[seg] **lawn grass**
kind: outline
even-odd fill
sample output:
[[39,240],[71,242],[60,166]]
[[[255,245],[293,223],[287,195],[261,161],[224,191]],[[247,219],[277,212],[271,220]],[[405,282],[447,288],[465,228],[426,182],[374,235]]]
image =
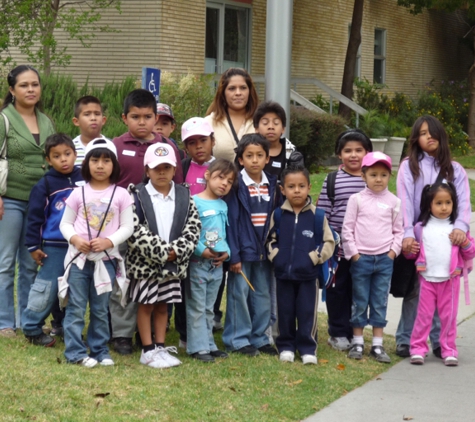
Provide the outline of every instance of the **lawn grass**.
[[[349,360],[344,353],[335,351],[326,344],[327,336],[326,314],[319,316],[319,331],[318,366],[303,366],[299,358],[292,364],[279,362],[277,357],[263,356],[252,358],[235,355],[212,364],[206,364],[190,359],[181,348],[178,356],[184,363],[179,367],[162,370],[149,368],[140,364],[138,350],[131,356],[120,356],[112,352],[112,356],[116,363],[114,367],[97,367],[90,369],[66,363],[63,356],[64,345],[60,340],[50,349],[29,345],[21,333],[14,339],[0,338],[0,381],[2,388],[0,411],[2,421],[32,420],[39,421],[215,421],[298,421],[316,412],[348,392],[372,379],[401,359],[394,355],[395,347],[394,339],[388,335],[385,340],[385,346],[393,361],[391,365],[379,364],[367,356],[361,361]],[[169,345],[178,343],[178,336],[172,329],[166,338]],[[215,339],[222,348],[219,332]],[[368,345],[371,336],[366,334]]]

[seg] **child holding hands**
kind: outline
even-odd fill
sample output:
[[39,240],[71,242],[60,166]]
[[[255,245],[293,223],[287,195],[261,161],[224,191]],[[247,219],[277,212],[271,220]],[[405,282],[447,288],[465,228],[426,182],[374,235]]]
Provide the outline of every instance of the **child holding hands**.
[[363,329],[368,324],[373,327],[373,340],[370,355],[379,362],[390,363],[390,358],[383,348],[383,330],[387,323],[386,318],[387,305],[394,258],[400,253],[403,234],[402,217],[400,210],[400,200],[387,189],[392,165],[390,157],[378,151],[369,153],[362,158],[362,176],[368,186],[363,191],[355,194],[350,197],[342,228],[342,239],[345,258],[352,261],[351,272],[353,283],[353,295],[352,310],[350,322],[353,328],[353,338],[348,357],[354,359],[362,359],[364,350]]

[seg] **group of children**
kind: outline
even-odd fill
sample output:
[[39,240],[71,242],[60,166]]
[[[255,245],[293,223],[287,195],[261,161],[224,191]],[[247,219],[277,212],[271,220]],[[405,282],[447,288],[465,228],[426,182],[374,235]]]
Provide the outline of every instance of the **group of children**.
[[[284,109],[274,102],[261,103],[254,118],[255,134],[244,135],[236,148],[236,163],[213,158],[214,130],[202,117],[192,117],[180,128],[187,158],[170,137],[175,127],[172,111],[166,104],[156,104],[152,94],[139,88],[127,96],[122,117],[129,131],[111,142],[100,134],[106,119],[98,99],[90,96],[78,100],[73,121],[81,130],[75,141],[63,133],[50,136],[45,152],[51,168],[31,193],[27,242],[32,257],[41,268],[30,292],[28,306],[21,318],[23,333],[34,345],[53,346],[56,335],[64,335],[66,360],[88,367],[114,364],[107,345],[112,335],[115,350],[123,354],[132,353],[132,337],[138,328],[142,350],[140,362],[153,368],[166,368],[182,364],[174,355],[178,349],[165,345],[169,304],[175,304],[175,325],[180,334],[180,343],[191,357],[207,363],[228,356],[226,351],[255,356],[261,353],[278,356],[282,362],[293,362],[297,351],[304,364],[316,364],[318,283],[319,267],[333,255],[340,233],[342,240],[341,258],[333,286],[328,289],[329,345],[348,352],[350,358],[361,359],[364,353],[363,328],[368,324],[373,327],[373,341],[370,355],[382,363],[391,361],[382,344],[393,259],[402,251],[415,257],[421,270],[421,301],[411,343],[411,363],[423,363],[428,329],[436,303],[442,323],[441,348],[447,365],[456,362],[454,315],[446,309],[457,303],[460,265],[475,253],[474,241],[467,235],[468,225],[460,231],[456,221],[466,222],[458,189],[450,183],[459,181],[451,170],[435,160],[433,169],[442,168],[446,180],[423,189],[421,208],[422,227],[430,226],[430,230],[414,229],[416,240],[409,243],[405,232],[413,229],[405,214],[415,215],[414,204],[421,200],[410,193],[399,199],[387,190],[392,167],[390,157],[372,150],[370,139],[360,130],[345,131],[336,141],[336,154],[342,159],[342,167],[325,181],[318,203],[327,216],[317,225],[317,210],[310,199],[310,178],[292,144],[282,137],[286,122]],[[223,275],[223,263],[229,265],[225,327],[222,338],[227,351],[218,350],[213,337],[213,309]],[[417,160],[409,159],[411,171],[417,173],[418,157],[432,156],[433,143],[420,140],[434,133],[432,126],[424,131],[415,125],[411,146]],[[44,334],[41,329],[50,312],[54,313],[51,335]],[[91,307],[86,343],[82,338],[87,304]],[[278,330],[275,346],[269,328],[276,318]],[[447,143],[446,135],[438,135],[437,146]],[[443,249],[432,248],[433,242],[446,242]]]

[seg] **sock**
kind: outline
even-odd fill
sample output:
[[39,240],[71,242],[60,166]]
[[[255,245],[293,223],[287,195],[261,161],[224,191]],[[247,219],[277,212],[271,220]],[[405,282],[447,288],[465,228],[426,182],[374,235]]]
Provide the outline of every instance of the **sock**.
[[373,337],[372,344],[373,348],[375,346],[382,346],[383,344],[383,337]]
[[161,347],[164,348],[165,347],[164,343],[155,343],[156,348],[157,347]]
[[146,345],[148,346],[143,345],[142,349],[144,353],[147,353],[149,351],[153,351],[155,349],[155,345],[151,344],[152,345]]
[[353,336],[352,343],[353,345],[356,344],[364,345],[364,340],[363,336]]

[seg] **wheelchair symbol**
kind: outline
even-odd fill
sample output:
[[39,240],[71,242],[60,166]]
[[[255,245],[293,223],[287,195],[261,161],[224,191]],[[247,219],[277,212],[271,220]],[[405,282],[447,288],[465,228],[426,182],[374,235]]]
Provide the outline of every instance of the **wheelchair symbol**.
[[153,93],[154,93],[156,92],[156,88],[154,79],[154,75],[152,72],[151,77],[148,87],[148,90]]

